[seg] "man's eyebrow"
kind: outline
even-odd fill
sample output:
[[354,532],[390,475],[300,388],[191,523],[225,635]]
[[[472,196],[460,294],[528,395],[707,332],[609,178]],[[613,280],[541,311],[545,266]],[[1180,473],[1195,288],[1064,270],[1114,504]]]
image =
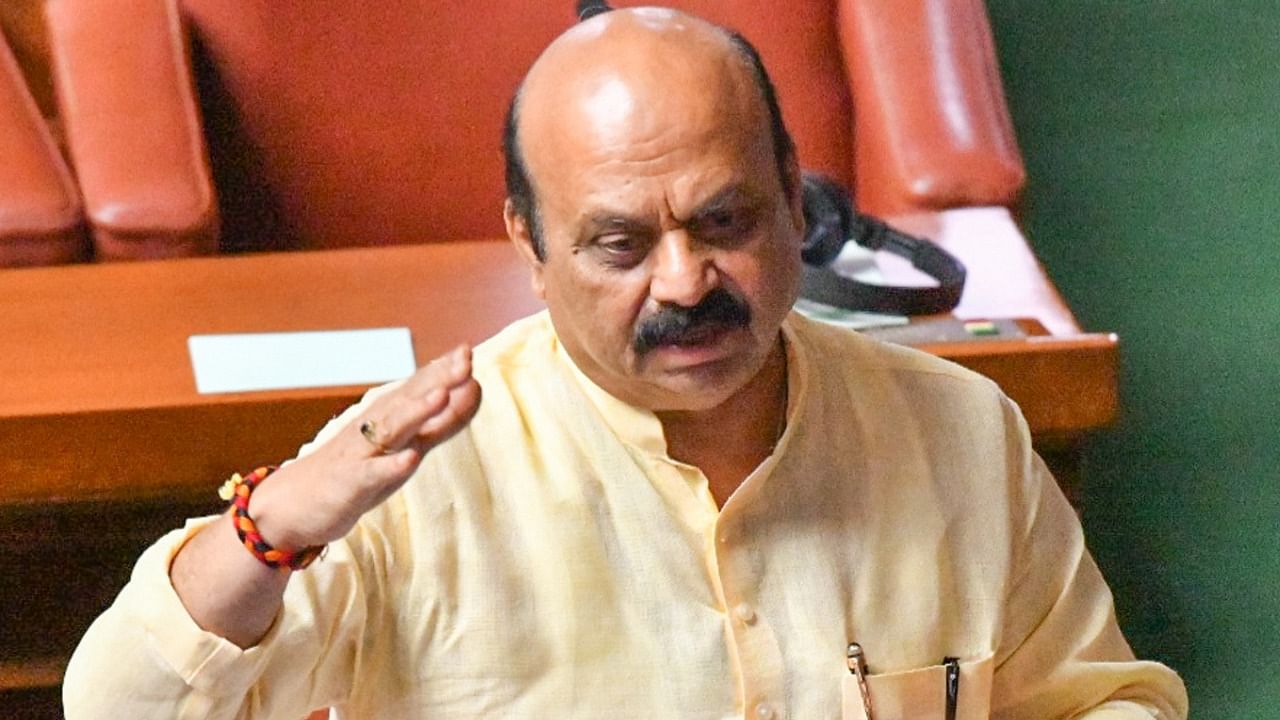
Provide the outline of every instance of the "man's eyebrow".
[[[631,215],[626,212],[606,209],[599,209],[586,214],[580,225],[582,235],[587,236],[604,231],[625,231],[637,232],[650,230],[653,224],[651,217],[640,215]],[[754,205],[754,196],[746,190],[745,183],[734,183],[723,188],[702,203],[686,218],[676,218],[682,224],[695,223],[700,219],[716,213],[738,209],[745,205]]]
[[699,219],[721,212],[738,209],[746,205],[754,205],[752,196],[741,183],[735,183],[724,188],[696,208],[687,219],[679,219],[683,223],[695,222]]
[[650,223],[638,216],[632,216],[624,213],[605,210],[600,210],[589,214],[585,217],[581,225],[582,230],[586,235],[602,231],[634,231],[648,228]]

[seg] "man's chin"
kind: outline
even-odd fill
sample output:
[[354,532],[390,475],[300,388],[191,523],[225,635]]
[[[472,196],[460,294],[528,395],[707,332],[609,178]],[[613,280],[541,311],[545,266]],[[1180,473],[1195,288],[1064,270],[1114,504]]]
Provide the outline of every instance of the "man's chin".
[[652,404],[647,409],[659,415],[667,413],[680,414],[684,413],[695,414],[711,411],[721,406],[734,396],[737,390],[719,389],[715,391],[702,388],[685,391],[671,389],[662,400]]
[[645,374],[662,389],[661,406],[649,408],[655,411],[682,411],[695,412],[712,409],[724,403],[747,384],[759,369],[755,356],[750,349],[749,334],[744,331],[736,331],[737,338],[724,337],[716,342],[674,346],[661,346],[651,351],[646,359]]

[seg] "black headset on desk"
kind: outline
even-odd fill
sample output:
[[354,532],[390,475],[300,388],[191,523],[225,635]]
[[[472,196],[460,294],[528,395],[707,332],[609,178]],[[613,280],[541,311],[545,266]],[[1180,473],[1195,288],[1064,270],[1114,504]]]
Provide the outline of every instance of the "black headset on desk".
[[[800,294],[804,298],[848,310],[905,315],[935,314],[951,310],[959,303],[967,272],[959,260],[932,242],[897,231],[878,219],[857,212],[849,194],[834,180],[806,170],[802,175],[803,209],[806,225],[802,249],[803,269]],[[907,259],[916,269],[938,281],[938,286],[911,287],[880,285],[861,282],[835,272],[830,267],[850,240],[874,251],[883,250]],[[577,8],[580,21],[612,10],[605,0],[579,0]]]
[[[959,260],[932,242],[897,231],[878,219],[857,212],[848,193],[834,181],[821,175],[807,171],[802,174],[803,206],[806,228],[802,249],[803,269],[800,295],[807,299],[850,310],[906,315],[920,315],[947,312],[959,303],[967,272]],[[938,281],[938,286],[906,287],[864,283],[841,275],[829,267],[849,241],[876,251],[883,250],[907,259],[916,269]]]

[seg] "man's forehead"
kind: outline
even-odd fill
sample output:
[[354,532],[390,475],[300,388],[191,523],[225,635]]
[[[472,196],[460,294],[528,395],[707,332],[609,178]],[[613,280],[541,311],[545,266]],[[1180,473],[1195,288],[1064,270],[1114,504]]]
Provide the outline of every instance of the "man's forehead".
[[573,95],[596,90],[594,86],[611,78],[638,87],[648,82],[664,81],[671,90],[678,91],[683,86],[712,83],[746,69],[724,30],[702,20],[671,10],[652,8],[609,11],[577,25],[552,42],[531,68],[521,90],[521,106],[536,105],[543,95],[559,96],[561,102],[569,101]]
[[702,216],[753,208],[764,202],[763,191],[753,179],[727,174],[724,182],[705,184],[688,195],[675,198],[682,201],[674,205],[669,202],[672,198],[661,196],[634,196],[623,194],[584,198],[572,223],[587,229],[602,229],[621,226],[650,226],[667,221],[685,224]]
[[666,9],[645,8],[608,12],[576,26],[553,43],[531,70],[519,98],[519,134],[527,165],[534,176],[550,161],[563,170],[566,164],[620,147],[657,150],[674,134],[686,141],[705,141],[732,133],[738,143],[744,130],[750,133],[765,127],[763,107],[753,87],[749,67],[723,30],[696,18]]

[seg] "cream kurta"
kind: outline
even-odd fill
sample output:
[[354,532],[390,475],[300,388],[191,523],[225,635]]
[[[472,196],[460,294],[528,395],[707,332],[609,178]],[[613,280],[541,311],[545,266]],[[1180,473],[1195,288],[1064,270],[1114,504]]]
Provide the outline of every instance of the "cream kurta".
[[[938,359],[792,316],[785,323],[790,388],[787,430],[775,451],[718,510],[700,470],[667,458],[661,425],[651,413],[624,405],[589,382],[569,361],[544,313],[517,323],[475,350],[474,369],[485,394],[478,414],[465,431],[433,451],[408,484],[289,584],[282,613],[260,645],[245,652],[194,625],[166,578],[169,560],[201,520],[165,537],[144,554],[118,600],[91,628],[72,659],[64,689],[69,718],[299,718],[312,708],[335,704],[357,719],[458,718],[862,718],[850,704],[845,644],[858,640],[867,651],[876,719],[942,717],[944,655],[962,659],[958,718],[1067,718],[1097,707],[1087,718],[1185,718],[1185,693],[1177,676],[1161,665],[1134,660],[1115,623],[1110,594],[1086,550],[1077,519],[1037,457],[1018,409],[989,381]],[[320,433],[321,441],[360,413],[357,405]]]

